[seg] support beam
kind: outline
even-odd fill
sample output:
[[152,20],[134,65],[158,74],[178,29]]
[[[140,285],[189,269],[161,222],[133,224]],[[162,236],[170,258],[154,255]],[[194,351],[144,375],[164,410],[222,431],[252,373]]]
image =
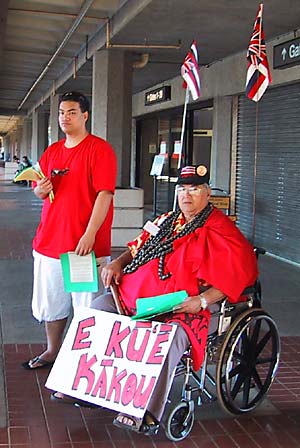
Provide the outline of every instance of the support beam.
[[[135,17],[139,15],[142,10],[147,7],[152,0],[131,0],[130,2],[126,2],[116,13],[111,20],[111,39],[129,22]],[[77,71],[83,65],[100,49],[106,47],[106,28],[104,25],[93,37],[88,44],[88,48],[84,47],[77,56]],[[56,89],[58,89],[73,76],[73,62],[71,62],[64,71],[55,81]],[[41,99],[29,110],[29,115],[39,106],[48,99],[53,92],[52,86],[45,93]]]
[[5,41],[6,29],[7,20],[8,6],[9,0],[1,0],[0,5],[0,68],[1,66],[2,60],[3,46]]

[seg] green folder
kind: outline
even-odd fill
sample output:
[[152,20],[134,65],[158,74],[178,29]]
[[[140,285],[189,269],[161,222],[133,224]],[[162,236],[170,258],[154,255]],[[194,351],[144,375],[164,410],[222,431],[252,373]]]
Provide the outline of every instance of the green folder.
[[182,304],[185,299],[188,295],[186,291],[182,289],[182,291],[175,292],[157,296],[145,298],[141,298],[137,299],[136,303],[137,309],[136,315],[132,316],[132,320],[138,320],[140,319],[145,320],[150,319],[158,315],[173,311]]
[[73,252],[68,252],[60,255],[64,284],[65,292],[98,292],[98,274],[96,262],[96,258],[94,252],[84,256],[77,255]]

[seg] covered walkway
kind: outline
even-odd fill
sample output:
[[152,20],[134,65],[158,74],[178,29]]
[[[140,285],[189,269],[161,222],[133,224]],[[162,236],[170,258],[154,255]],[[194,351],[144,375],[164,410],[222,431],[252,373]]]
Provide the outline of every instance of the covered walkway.
[[183,442],[176,444],[167,440],[163,431],[151,439],[115,428],[112,424],[112,412],[105,410],[83,410],[50,402],[50,393],[44,386],[48,372],[44,370],[29,372],[20,367],[22,362],[43,350],[44,330],[32,319],[30,310],[32,275],[31,242],[39,216],[40,204],[28,187],[16,185],[4,180],[0,169],[0,317],[1,323],[0,344],[0,448],[16,447],[37,448],[105,448],[154,447],[223,448],[231,447],[276,448],[287,448],[300,447],[300,330],[298,319],[300,309],[299,292],[299,269],[266,256],[261,259],[261,273],[264,295],[264,306],[276,320],[281,335],[282,351],[279,372],[267,400],[255,414],[236,418],[224,414],[217,403],[208,407],[203,407],[196,410],[196,421],[190,437]]

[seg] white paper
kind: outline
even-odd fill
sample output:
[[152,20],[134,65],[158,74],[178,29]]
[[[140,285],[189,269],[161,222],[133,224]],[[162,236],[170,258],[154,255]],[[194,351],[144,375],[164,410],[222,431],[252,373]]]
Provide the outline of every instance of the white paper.
[[84,256],[80,256],[71,251],[68,255],[70,267],[70,279],[72,283],[83,282],[93,282],[94,279],[93,274],[93,262],[92,253]]
[[174,143],[174,150],[173,154],[181,154],[181,141],[179,140],[175,140]]
[[143,228],[145,230],[150,233],[150,234],[154,236],[159,232],[160,228],[155,224],[152,221],[148,220],[145,224]]
[[167,150],[167,146],[166,141],[161,141],[160,146],[160,154],[166,154]]
[[150,173],[150,175],[157,175],[157,176],[161,175],[163,167],[165,160],[165,156],[160,154],[159,155],[155,155],[153,161]]

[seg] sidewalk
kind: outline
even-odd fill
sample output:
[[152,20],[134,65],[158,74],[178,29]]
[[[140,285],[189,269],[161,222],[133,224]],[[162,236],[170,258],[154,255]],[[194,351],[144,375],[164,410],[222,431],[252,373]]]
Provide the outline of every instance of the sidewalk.
[[22,448],[117,448],[138,447],[167,448],[177,446],[191,448],[225,448],[229,447],[286,448],[300,447],[300,328],[298,321],[300,306],[300,296],[299,269],[266,256],[261,258],[260,267],[264,295],[263,302],[265,308],[277,322],[281,337],[282,351],[279,371],[265,404],[253,415],[234,417],[225,415],[218,404],[196,409],[196,420],[190,437],[181,443],[172,443],[166,439],[163,430],[156,436],[149,438],[115,428],[112,424],[112,412],[105,410],[84,410],[50,402],[49,392],[44,386],[48,370],[26,371],[21,367],[21,362],[42,351],[45,340],[43,327],[36,323],[32,317],[30,308],[32,281],[31,241],[39,219],[40,203],[28,188],[3,181],[0,168],[0,322],[1,326],[0,337],[1,348],[0,366],[0,448],[17,447]]

